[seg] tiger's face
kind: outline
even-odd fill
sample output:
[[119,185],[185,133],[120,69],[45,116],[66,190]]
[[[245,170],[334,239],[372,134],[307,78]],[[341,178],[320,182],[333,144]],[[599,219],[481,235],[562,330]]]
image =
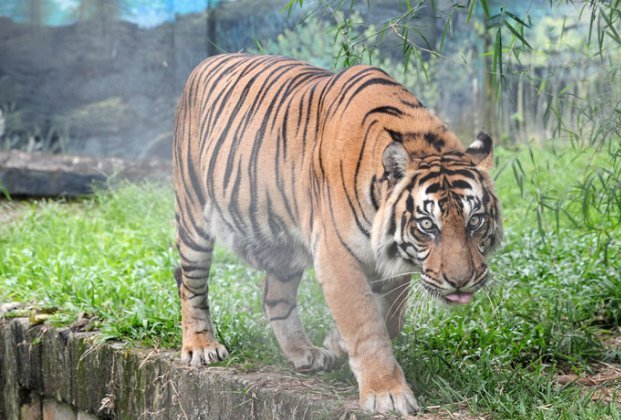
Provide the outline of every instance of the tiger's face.
[[377,258],[384,274],[388,276],[416,270],[421,272],[421,282],[425,289],[435,297],[446,303],[469,303],[474,293],[484,285],[489,275],[485,257],[500,244],[502,229],[498,200],[494,194],[492,182],[487,172],[492,162],[492,145],[490,137],[481,133],[465,153],[455,152],[411,158],[402,144],[394,143],[388,146],[384,154],[385,177],[387,185],[386,200],[378,213],[372,239]]

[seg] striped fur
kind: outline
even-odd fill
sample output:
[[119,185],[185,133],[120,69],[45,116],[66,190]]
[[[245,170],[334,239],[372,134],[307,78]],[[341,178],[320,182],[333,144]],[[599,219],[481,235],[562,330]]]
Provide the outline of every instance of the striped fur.
[[[182,264],[177,275],[182,306],[183,360],[196,365],[226,358],[227,351],[215,338],[209,310],[208,277],[215,238],[266,274],[263,306],[284,353],[298,370],[331,369],[335,358],[347,354],[359,384],[361,406],[376,412],[397,411],[404,413],[416,411],[417,403],[391,350],[390,337],[397,335],[403,323],[404,302],[412,271],[422,271],[421,281],[433,295],[444,301],[462,300],[483,285],[487,275],[485,257],[501,239],[500,211],[486,170],[491,166],[492,140],[482,134],[466,151],[453,133],[400,84],[378,68],[357,65],[337,74],[283,57],[236,54],[212,57],[198,65],[190,75],[178,107],[173,151],[176,192],[177,243]],[[300,321],[296,304],[297,289],[304,270],[313,265],[338,329],[329,334],[323,348],[312,345]]]

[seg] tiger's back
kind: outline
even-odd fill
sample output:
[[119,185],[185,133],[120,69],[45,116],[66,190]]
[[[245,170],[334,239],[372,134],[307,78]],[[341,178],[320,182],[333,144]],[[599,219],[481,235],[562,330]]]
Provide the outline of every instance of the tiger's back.
[[[390,118],[393,130],[400,131],[401,108],[405,107],[421,114],[417,123],[428,126],[428,130],[446,130],[438,120],[421,107],[421,103],[380,69],[366,66],[357,66],[336,74],[287,57],[237,55],[218,56],[204,61],[190,74],[178,111],[174,150],[177,193],[196,197],[177,197],[177,212],[182,219],[184,212],[195,212],[192,226],[201,227],[256,268],[267,271],[286,270],[288,274],[310,267],[313,230],[318,218],[329,216],[344,227],[356,223],[351,233],[363,243],[370,238],[374,208],[373,176],[382,171],[380,160],[369,155],[380,155],[386,144],[371,144],[383,138],[372,136],[387,127],[378,123],[377,116]],[[335,200],[347,203],[347,209],[335,208],[327,194],[335,194]],[[450,144],[441,147],[462,147],[455,138]],[[321,215],[323,204],[332,215]],[[411,147],[431,147],[429,142]],[[394,97],[385,97],[387,86]],[[383,95],[368,97],[380,90]],[[191,202],[192,206],[182,206],[183,202]]]

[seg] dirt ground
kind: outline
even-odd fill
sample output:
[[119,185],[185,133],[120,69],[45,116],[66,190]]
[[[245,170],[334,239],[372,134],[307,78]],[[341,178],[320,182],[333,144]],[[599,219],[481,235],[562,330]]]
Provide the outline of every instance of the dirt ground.
[[[601,401],[607,403],[616,402],[617,405],[621,406],[621,365],[614,363],[596,362],[591,365],[592,373],[588,374],[578,375],[571,373],[557,375],[556,380],[559,386],[575,385],[581,387],[583,394],[588,395],[594,401]],[[602,343],[612,352],[621,353],[621,327],[617,327],[608,334],[602,338]]]
[[0,199],[0,227],[1,227],[10,222],[20,217],[29,206],[28,202],[24,201],[9,201],[4,199]]

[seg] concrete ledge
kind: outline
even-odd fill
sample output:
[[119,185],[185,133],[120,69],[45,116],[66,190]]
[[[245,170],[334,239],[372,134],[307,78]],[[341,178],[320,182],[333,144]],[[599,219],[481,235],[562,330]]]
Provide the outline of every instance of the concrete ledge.
[[0,419],[19,419],[24,417],[33,404],[48,405],[50,400],[64,404],[58,410],[67,405],[73,408],[75,418],[173,419],[348,419],[367,418],[365,414],[356,410],[355,391],[336,389],[312,376],[267,372],[246,373],[230,368],[192,368],[177,362],[177,352],[124,348],[120,343],[98,343],[96,333],[73,332],[67,328],[60,329],[43,326],[30,327],[26,319],[0,320]]

